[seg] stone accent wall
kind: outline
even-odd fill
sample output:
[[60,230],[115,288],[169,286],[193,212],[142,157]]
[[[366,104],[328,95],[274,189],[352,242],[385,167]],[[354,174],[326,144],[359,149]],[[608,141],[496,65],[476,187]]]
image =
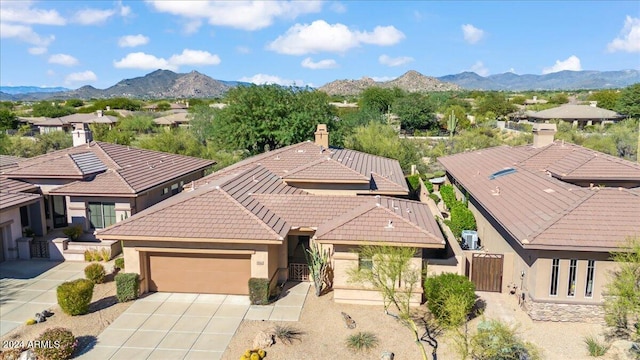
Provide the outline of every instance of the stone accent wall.
[[573,322],[598,323],[604,323],[604,310],[602,305],[580,304],[565,304],[542,302],[534,302],[529,299],[525,304],[525,309],[528,314],[533,320],[544,321]]

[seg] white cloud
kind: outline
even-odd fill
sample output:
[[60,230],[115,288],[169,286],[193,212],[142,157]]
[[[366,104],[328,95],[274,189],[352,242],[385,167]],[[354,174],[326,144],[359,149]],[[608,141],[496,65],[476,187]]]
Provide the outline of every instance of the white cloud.
[[197,32],[200,28],[203,22],[199,19],[196,19],[192,20],[186,21],[183,27],[183,32],[186,34],[193,34]]
[[200,66],[207,65],[218,65],[221,61],[218,55],[214,55],[206,51],[186,49],[184,49],[182,53],[178,55],[172,55],[169,60],[168,59],[169,64],[173,64],[177,66],[186,65]]
[[78,64],[79,62],[76,58],[70,55],[66,54],[54,54],[49,57],[48,61],[49,63],[61,65],[66,66],[73,66]]
[[543,68],[542,74],[547,74],[566,70],[577,71],[582,70],[581,63],[580,59],[574,55],[573,55],[565,60],[557,60],[553,66]]
[[474,44],[480,41],[484,36],[484,31],[480,29],[475,27],[471,24],[465,24],[461,26],[463,32],[464,40],[470,44]]
[[252,83],[260,85],[263,84],[275,84],[287,86],[295,85],[298,86],[303,86],[304,82],[301,80],[296,80],[284,79],[277,76],[265,74],[257,74],[250,77],[242,77],[239,81]]
[[94,82],[98,79],[97,78],[96,74],[89,70],[82,72],[72,73],[66,76],[65,79],[65,83],[69,84],[81,82],[85,83],[90,82]]
[[128,68],[148,70],[153,69],[165,69],[175,71],[177,71],[177,66],[168,64],[170,63],[165,59],[156,57],[156,56],[144,53],[145,52],[137,52],[135,53],[128,53],[125,57],[118,61],[114,61],[114,67],[119,68]]
[[142,52],[130,53],[118,61],[114,61],[114,67],[119,68],[130,68],[147,70],[164,69],[178,71],[179,67],[183,65],[199,66],[212,65],[218,65],[221,61],[218,55],[212,54],[207,51],[184,49],[181,54],[174,54],[168,59],[161,58]]
[[55,76],[55,72],[52,70],[50,69],[46,71],[46,75],[49,76]]
[[147,44],[149,42],[149,38],[141,34],[136,34],[138,35],[128,35],[120,37],[118,41],[118,46],[123,47],[134,47]]
[[236,49],[237,52],[241,54],[249,54],[251,53],[251,49],[249,47],[243,46],[237,46]]
[[404,65],[414,61],[415,60],[411,57],[405,56],[393,58],[385,54],[383,54],[378,59],[381,64],[391,67],[394,67]]
[[388,76],[383,76],[379,77],[373,76],[370,78],[377,82],[384,82],[396,79],[396,77]]
[[352,30],[345,25],[339,23],[333,24],[329,24],[323,20],[317,20],[310,24],[297,24],[288,29],[286,33],[280,36],[266,47],[281,54],[296,55],[301,55],[310,53],[327,52],[332,52],[343,53],[350,49],[364,44],[368,44],[382,46],[387,46],[395,44],[404,39],[405,35],[393,26],[378,26],[371,32]]
[[333,2],[330,7],[330,10],[336,13],[343,13],[347,12],[347,7],[343,4],[339,2]]
[[190,19],[206,19],[211,26],[224,26],[252,31],[268,27],[278,18],[294,19],[299,15],[319,12],[322,7],[321,1],[222,1],[218,2],[197,0],[193,1],[177,1],[153,0],[149,2],[156,11],[168,13]]
[[23,25],[9,24],[4,22],[0,24],[0,38],[15,38],[24,42],[41,47],[46,47],[56,38],[52,35],[47,37],[43,37],[38,34],[29,26]]
[[476,73],[481,76],[486,77],[488,74],[489,76],[489,71],[483,63],[482,61],[477,61],[476,63],[471,66],[470,71],[472,71]]
[[512,67],[506,72],[510,73],[514,73],[515,74],[516,72],[514,68]]
[[47,52],[49,50],[45,47],[32,47],[28,49],[28,52],[33,55],[41,55]]
[[27,1],[2,1],[0,4],[0,21],[3,23],[9,22],[27,24],[54,25],[66,25],[66,20],[55,10],[48,10],[33,8],[31,6],[31,2]]
[[105,23],[109,18],[116,14],[116,10],[112,9],[84,9],[76,12],[72,20],[76,23],[83,25],[97,25]]
[[309,57],[306,57],[301,63],[302,67],[315,70],[316,69],[327,69],[336,68],[338,65],[336,61],[332,59],[326,59],[315,62]]
[[625,20],[625,24],[618,37],[611,41],[607,46],[607,50],[610,52],[622,51],[629,52],[640,52],[640,18],[634,18],[628,15]]
[[119,11],[120,16],[125,17],[131,15],[131,8],[122,4],[122,1],[119,1],[117,5],[117,7]]

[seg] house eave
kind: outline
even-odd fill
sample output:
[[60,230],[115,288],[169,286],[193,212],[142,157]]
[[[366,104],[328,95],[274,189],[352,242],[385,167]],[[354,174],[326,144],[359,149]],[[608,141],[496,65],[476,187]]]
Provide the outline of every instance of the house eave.
[[223,243],[228,244],[228,243],[251,244],[262,244],[277,245],[282,244],[283,240],[269,239],[256,239],[258,240],[239,239],[203,238],[183,237],[170,237],[148,236],[115,235],[105,234],[101,234],[97,232],[96,237],[102,240],[111,240],[134,241],[148,241],[171,242],[178,242],[180,243],[185,242],[208,243]]

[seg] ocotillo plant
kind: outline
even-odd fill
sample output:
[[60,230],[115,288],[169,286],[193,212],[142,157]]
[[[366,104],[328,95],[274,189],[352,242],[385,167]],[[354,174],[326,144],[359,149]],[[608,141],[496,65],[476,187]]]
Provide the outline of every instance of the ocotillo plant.
[[329,253],[327,249],[321,251],[319,245],[314,242],[309,249],[306,249],[305,255],[314,283],[316,296],[320,296],[323,289],[329,264]]

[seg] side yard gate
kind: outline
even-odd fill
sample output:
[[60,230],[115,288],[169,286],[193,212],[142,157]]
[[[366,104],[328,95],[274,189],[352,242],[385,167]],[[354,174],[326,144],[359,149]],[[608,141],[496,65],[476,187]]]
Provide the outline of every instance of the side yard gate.
[[500,292],[502,287],[503,263],[503,254],[498,254],[474,253],[472,259],[472,269],[471,280],[475,285],[477,291]]

